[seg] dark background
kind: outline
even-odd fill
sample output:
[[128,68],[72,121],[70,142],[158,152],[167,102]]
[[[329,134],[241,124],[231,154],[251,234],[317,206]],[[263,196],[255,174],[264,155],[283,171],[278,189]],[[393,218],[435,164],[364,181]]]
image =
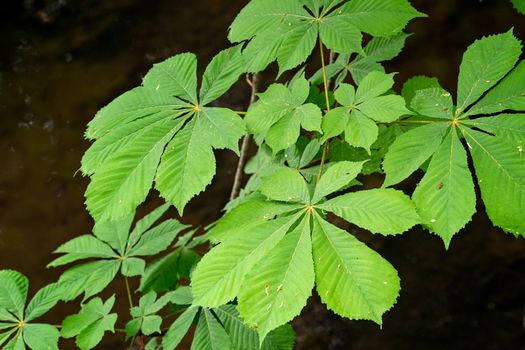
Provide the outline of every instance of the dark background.
[[[2,1],[0,14],[0,268],[16,269],[31,278],[30,294],[56,278],[61,272],[44,268],[52,258],[52,252],[60,243],[91,230],[92,222],[84,207],[82,196],[88,181],[76,173],[82,155],[89,145],[83,138],[84,127],[98,109],[126,90],[139,84],[142,76],[152,64],[174,54],[186,51],[195,52],[204,66],[216,52],[227,46],[227,27],[246,0],[140,1],[125,0],[45,1]],[[478,214],[454,240],[447,252],[440,239],[418,228],[400,237],[373,237],[368,233],[357,232],[360,238],[376,249],[398,269],[402,280],[402,293],[395,308],[385,316],[382,330],[371,322],[343,320],[325,310],[315,296],[293,324],[298,334],[298,349],[525,349],[525,240],[514,238],[493,227],[483,212],[482,202],[478,201]],[[438,77],[443,86],[454,94],[461,54],[472,41],[485,35],[506,31],[512,27],[519,38],[525,41],[525,17],[515,12],[508,0],[451,0],[429,1],[418,0],[411,3],[430,17],[412,21],[406,30],[412,34],[402,55],[386,65],[388,71],[397,71],[397,88],[410,76],[423,74]],[[218,177],[206,193],[191,202],[184,219],[186,223],[207,224],[217,218],[229,195],[236,158],[231,153],[219,152]],[[245,109],[249,93],[245,84],[241,83],[223,99],[222,103],[236,109]],[[63,317],[79,307],[74,305],[59,306],[46,319],[59,324]],[[118,339],[110,337],[100,349],[124,349]],[[403,189],[412,189],[421,174],[402,184]],[[153,196],[140,213],[158,203],[158,199]],[[60,349],[74,348],[72,343],[64,343]],[[121,298],[119,309],[125,309],[125,301]],[[117,283],[116,287],[121,297],[122,286]]]

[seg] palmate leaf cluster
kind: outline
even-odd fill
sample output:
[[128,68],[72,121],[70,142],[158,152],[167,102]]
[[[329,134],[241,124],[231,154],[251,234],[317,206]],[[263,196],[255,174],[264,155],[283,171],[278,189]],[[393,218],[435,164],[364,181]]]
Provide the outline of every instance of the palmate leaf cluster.
[[472,158],[482,198],[488,215],[494,224],[516,235],[525,235],[525,222],[522,217],[525,204],[525,159],[523,155],[523,148],[525,137],[525,114],[508,112],[525,112],[525,62],[519,62],[522,47],[520,41],[509,32],[484,38],[471,45],[464,54],[458,78],[458,96],[455,104],[450,93],[444,90],[435,80],[417,78],[419,89],[411,96],[410,107],[417,115],[413,120],[421,123],[395,140],[385,157],[383,166],[386,176],[384,186],[391,186],[406,178],[430,158],[426,173],[413,194],[413,198],[425,226],[443,238],[447,247],[453,235],[467,224],[476,210],[476,199],[473,177],[468,168],[467,149]]
[[[523,48],[511,31],[477,40],[466,50],[459,71],[457,97],[442,88],[436,78],[420,76],[407,80],[400,95],[394,89],[395,73],[388,73],[381,63],[397,56],[410,36],[402,31],[411,19],[425,16],[403,0],[250,0],[230,26],[229,38],[234,46],[217,54],[197,80],[197,57],[190,53],[179,54],[153,66],[139,86],[120,96],[100,110],[88,126],[85,136],[94,142],[82,159],[81,171],[91,179],[86,194],[86,207],[95,220],[94,233],[77,237],[55,249],[60,256],[48,264],[52,268],[71,264],[56,281],[37,292],[26,307],[28,279],[12,270],[0,270],[0,345],[7,349],[57,349],[58,338],[73,338],[80,349],[94,349],[108,332],[122,333],[124,339],[147,341],[146,350],[178,348],[193,333],[191,350],[292,349],[295,335],[289,322],[300,313],[314,289],[328,309],[346,318],[382,323],[383,315],[394,306],[401,290],[400,279],[394,266],[344,228],[358,227],[377,235],[399,235],[419,224],[441,237],[446,247],[476,212],[476,182],[489,218],[496,225],[517,236],[525,236],[523,213],[525,209],[525,63],[519,59]],[[238,197],[227,202],[224,215],[210,226],[192,228],[173,218],[161,220],[173,205],[181,216],[188,202],[211,183],[216,168],[214,150],[227,149],[239,153],[239,139],[252,134],[258,149],[243,170],[250,176]],[[220,107],[218,100],[246,73],[258,73],[276,61],[279,75],[297,67],[294,77],[261,87],[246,112]],[[32,322],[61,301],[70,301],[82,296],[80,311],[65,318],[60,327]],[[118,276],[125,282],[130,313],[125,317],[112,311],[119,299],[100,296]],[[135,222],[135,211],[154,188],[167,203]],[[424,174],[411,196],[393,187],[417,172]],[[318,70],[304,66],[318,44],[322,67]],[[382,188],[363,186],[369,174],[384,174]],[[201,256],[209,241],[211,249]]]

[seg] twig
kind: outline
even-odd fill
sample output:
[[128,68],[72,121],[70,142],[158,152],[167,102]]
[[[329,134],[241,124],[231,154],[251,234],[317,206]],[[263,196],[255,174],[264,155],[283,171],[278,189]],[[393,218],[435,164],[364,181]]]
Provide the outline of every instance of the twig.
[[[239,160],[237,166],[232,189],[230,196],[230,200],[235,199],[239,194],[242,182],[243,171],[247,158],[249,147],[251,140],[251,136],[248,134],[243,137],[240,153]],[[251,80],[247,74],[246,79],[247,83],[251,86],[251,95],[249,105],[248,107],[252,105],[255,101],[257,91],[258,81],[258,74],[253,74]]]

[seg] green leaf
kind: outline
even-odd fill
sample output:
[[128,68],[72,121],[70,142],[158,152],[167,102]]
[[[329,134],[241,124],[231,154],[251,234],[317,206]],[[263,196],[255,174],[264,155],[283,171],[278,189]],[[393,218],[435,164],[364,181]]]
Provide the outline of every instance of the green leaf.
[[[9,338],[13,333],[17,332],[18,328],[15,327],[5,333],[0,334],[0,346],[4,344]],[[12,343],[17,338],[15,338],[11,340],[11,341],[8,345]],[[4,350],[8,347],[7,346],[3,348]],[[11,344],[11,349],[13,348]]]
[[356,162],[342,161],[331,165],[329,169],[323,174],[320,180],[317,184],[315,192],[312,199],[312,203],[316,203],[324,197],[339,190],[349,184],[353,180],[354,180],[361,171],[364,162]]
[[322,114],[318,106],[310,103],[302,104],[308,95],[309,89],[309,84],[295,84],[291,87],[292,91],[283,85],[279,84],[273,84],[265,92],[258,95],[260,99],[254,104],[250,108],[245,118],[246,123],[249,131],[257,136],[263,136],[275,154],[276,153],[293,145],[299,137],[301,124],[307,130],[314,131],[312,130],[320,131],[321,128]]
[[189,329],[199,309],[194,307],[186,309],[169,328],[162,340],[163,349],[168,350],[174,350],[179,344],[182,339]]
[[[296,26],[300,24],[300,22],[296,20],[288,20],[281,23],[274,27],[272,31],[263,31],[252,39],[243,51],[244,59],[246,63],[245,71],[255,73],[263,70],[278,57],[279,50],[283,44],[292,33],[294,33]],[[284,52],[290,56],[291,52]]]
[[391,36],[401,31],[411,19],[418,17],[424,17],[425,15],[419,12],[412,7],[408,1],[404,0],[352,0],[341,7],[338,11],[345,13],[349,18],[351,23],[357,27],[362,31],[375,36]]
[[188,227],[187,226],[174,219],[170,219],[163,222],[157,226],[144,233],[136,245],[131,248],[128,253],[129,256],[147,256],[154,255],[166,249],[181,231]]
[[441,87],[437,78],[424,76],[415,76],[406,81],[403,87],[402,91],[402,95],[405,99],[407,105],[411,105],[413,99],[418,91],[430,88],[441,88]]
[[471,219],[476,210],[476,197],[472,177],[468,168],[466,153],[456,133],[457,129],[453,128],[447,136],[432,158],[428,170],[413,194],[413,198],[424,225],[437,234],[442,238],[447,248],[454,234],[464,227]]
[[211,249],[203,258],[195,270],[192,277],[192,288],[195,300],[194,305],[209,307],[217,307],[234,299],[239,293],[245,277],[262,258],[276,247],[299,216],[295,215],[290,217],[285,217],[270,221],[251,228],[243,234],[228,240]]
[[284,38],[277,52],[277,59],[279,66],[279,71],[278,76],[279,76],[286,71],[292,69],[305,62],[310,55],[316,43],[318,35],[318,30],[316,26],[308,22],[301,22],[295,25],[294,25],[292,30],[290,30]]
[[[349,84],[343,83],[339,85],[339,87],[335,90],[334,95],[335,98],[341,105],[346,106],[350,106],[354,104],[356,96],[356,92],[354,87]],[[336,109],[333,110],[337,110],[337,107]]]
[[200,91],[200,104],[205,105],[223,95],[238,79],[244,68],[244,61],[241,52],[242,46],[237,44],[237,46],[224,50],[214,57],[206,69],[203,76],[202,85]]
[[349,121],[350,115],[347,108],[343,107],[340,107],[333,109],[324,116],[322,123],[323,136],[321,140],[323,143],[327,140],[331,138],[339,135],[344,132],[345,128]]
[[196,94],[197,86],[197,78],[196,74],[197,68],[197,59],[195,55],[191,53],[183,53],[169,58],[162,62],[154,65],[144,78],[143,83],[144,86],[170,93],[172,95],[180,97],[194,104],[197,104],[197,98]]
[[271,84],[264,93],[258,93],[259,100],[251,106],[244,120],[246,122],[248,129],[251,133],[259,133],[267,131],[269,128],[289,112],[290,105],[294,100],[289,89],[285,86],[281,84]]
[[354,64],[361,61],[380,62],[390,60],[397,56],[401,51],[405,44],[406,39],[409,35],[404,33],[400,33],[395,35],[387,37],[375,37],[371,40],[367,44],[364,49],[364,55],[357,56],[353,63]]
[[522,14],[525,14],[525,4],[523,1],[517,0],[511,0],[511,2],[516,10],[517,11]]
[[67,301],[75,299],[80,294],[85,293],[84,300],[102,291],[115,277],[121,265],[120,261],[116,260],[101,260],[78,265],[73,267],[64,272],[60,277],[58,282],[64,293],[62,295],[62,300]]
[[220,148],[227,148],[237,153],[238,155],[238,144],[239,140],[246,132],[243,120],[239,116],[238,114],[226,108],[212,108],[207,107],[202,108],[201,112],[197,118],[197,123],[196,128],[203,139],[207,139],[210,145],[217,149]]
[[96,223],[93,229],[93,233],[96,237],[105,242],[109,244],[113,249],[117,251],[122,255],[123,255],[126,249],[128,241],[129,236],[129,232],[134,215],[134,213],[131,213],[125,217],[121,219],[112,221],[100,222]]
[[26,311],[25,322],[31,321],[39,317],[44,314],[57,304],[60,299],[63,292],[61,287],[58,283],[54,283],[44,287],[37,292],[31,300],[28,305]]
[[301,208],[301,206],[296,204],[270,202],[261,200],[255,200],[243,203],[227,213],[219,220],[215,224],[209,231],[207,235],[210,240],[216,242],[220,242],[225,240],[247,232],[252,228],[260,224],[273,219],[275,216],[287,213]]
[[386,176],[383,187],[387,187],[396,184],[405,179],[420,167],[438,148],[449,125],[445,123],[429,124],[412,129],[398,137],[389,148],[384,159],[383,166]]
[[332,212],[346,220],[370,231],[373,233],[379,233],[385,235],[393,235],[403,233],[415,225],[420,223],[420,219],[410,198],[400,191],[389,189],[373,189],[345,194],[329,200],[316,208]]
[[178,281],[178,263],[180,258],[179,253],[181,252],[177,251],[155,261],[147,266],[141,280],[139,289],[144,293],[152,291],[159,292],[166,290],[170,290],[175,288]]
[[487,213],[492,222],[506,231],[519,235],[525,235],[525,222],[522,217],[525,209],[525,159],[522,154],[523,148],[519,149],[516,145],[502,138],[492,136],[479,132],[462,128],[463,133],[469,145],[483,199]]
[[474,119],[476,120],[466,120],[462,122],[468,125],[472,125],[480,129],[493,134],[500,138],[503,138],[512,143],[516,143],[517,147],[525,143],[525,114],[499,114],[501,115]]
[[451,94],[441,88],[429,88],[417,91],[414,97],[411,101],[410,107],[420,115],[431,118],[444,119],[448,119],[450,120],[454,118],[454,107]]
[[[174,204],[180,213],[182,213],[187,202],[197,194],[204,190],[206,186],[210,183],[215,173],[215,160],[213,152],[208,140],[203,137],[202,131],[202,124],[192,120],[179,132],[168,145],[156,174],[156,187],[160,192],[162,197]],[[155,167],[151,170],[155,171]]]
[[234,305],[229,304],[213,310],[216,315],[223,325],[230,338],[232,350],[291,350],[295,339],[295,335],[291,326],[287,324],[276,329],[268,334],[261,346],[258,335],[256,331],[245,324],[239,314]]
[[353,111],[350,115],[347,123],[345,127],[345,140],[351,145],[357,147],[361,147],[370,152],[370,146],[377,140],[378,134],[378,128],[376,124],[370,119],[362,113],[358,111]]
[[23,335],[22,331],[20,330],[19,330],[14,338],[12,338],[10,342],[6,344],[6,346],[2,349],[5,350],[25,350],[26,348],[24,344]]
[[19,321],[23,319],[24,309],[28,291],[28,279],[22,274],[13,270],[0,270],[0,306],[11,312],[18,317]]
[[2,307],[0,307],[0,320],[3,321],[9,321],[12,323],[17,323],[19,320],[10,312],[6,309]]
[[286,115],[272,126],[268,132],[265,138],[267,144],[272,149],[274,154],[293,145],[297,140],[300,134],[300,124],[301,120],[298,114],[293,113]]
[[24,341],[31,349],[36,350],[58,350],[58,340],[60,336],[60,332],[54,326],[46,324],[26,324],[23,328],[23,337]]
[[192,288],[188,286],[183,286],[185,287],[180,287],[171,293],[171,303],[178,305],[191,305],[193,302]]
[[310,194],[308,188],[304,179],[298,170],[290,168],[280,168],[272,174],[263,178],[259,190],[262,194],[272,200],[288,202],[297,202],[308,203],[310,199]]
[[201,311],[194,338],[191,349],[194,350],[228,350],[232,347],[227,333],[215,317],[209,310],[204,308]]
[[523,77],[525,74],[525,61],[521,61],[514,70],[513,70],[504,78],[479,101],[466,112],[467,115],[488,114],[496,113],[506,110],[510,110],[525,111],[525,83]]
[[246,275],[245,281],[238,298],[239,304],[238,308],[245,322],[252,327],[256,327],[262,341],[269,332],[289,321],[299,314],[311,293],[314,283],[314,272],[311,249],[309,216],[306,216],[296,229],[286,235],[281,242]]
[[114,258],[118,255],[106,244],[98,239],[94,236],[90,235],[82,235],[71,240],[63,244],[56,249],[53,253],[64,253],[81,254],[86,257],[99,258]]
[[129,257],[122,260],[121,272],[124,276],[129,277],[140,276],[144,273],[145,269],[145,265],[146,263],[143,259],[131,257]]
[[312,131],[321,131],[322,113],[318,106],[312,103],[307,103],[296,108],[294,114],[299,116],[301,125],[305,130]]
[[170,203],[165,203],[157,208],[137,222],[133,230],[129,235],[128,243],[130,247],[131,246],[135,245],[142,235],[146,231],[169,209],[171,205]]
[[[152,124],[155,124],[167,118],[175,118],[186,112],[184,111],[170,110],[171,107],[168,103],[166,106],[158,107],[159,111],[149,115],[147,110],[137,114],[139,118],[128,123],[116,125],[104,135],[95,141],[89,149],[85,153],[82,159],[81,171],[85,175],[92,175],[116,152],[120,149],[125,147],[130,143],[138,136],[140,136],[143,129]],[[112,113],[110,122],[114,122],[115,117]],[[134,96],[129,96],[130,99],[137,98]],[[171,97],[166,98],[171,99]]]
[[468,48],[463,57],[458,80],[458,91],[457,114],[464,112],[466,108],[475,102],[488,90],[492,87],[512,69],[521,54],[521,44],[519,40],[515,38],[511,30],[505,33],[486,37],[476,41]]
[[405,106],[405,101],[401,96],[393,95],[387,95],[373,98],[362,103],[356,107],[366,116],[376,121],[388,123],[393,122],[403,115],[412,114]]
[[183,121],[167,119],[147,127],[130,143],[125,147],[120,149],[105,162],[92,177],[91,182],[86,191],[86,206],[96,221],[105,221],[121,219],[134,210],[147,196],[156,173],[156,169],[166,145],[173,136],[183,126]]
[[366,76],[360,83],[356,92],[355,99],[355,105],[382,95],[391,89],[394,84],[394,74],[386,74],[382,72],[377,71],[373,71]]
[[400,281],[396,271],[388,261],[346,232],[334,226],[316,215],[314,220],[313,237],[313,253],[315,265],[317,290],[323,302],[330,309],[341,316],[353,319],[367,319],[382,324],[382,315],[394,305],[399,294],[400,288]]
[[241,10],[230,27],[228,38],[232,42],[238,42],[249,39],[256,35],[274,27],[291,18],[298,16],[308,17],[306,10],[295,0],[252,0]]
[[322,41],[328,49],[330,49],[338,53],[344,53],[363,52],[362,46],[362,35],[359,29],[355,27],[352,21],[348,16],[342,15],[338,15],[337,11],[332,14],[324,18],[320,23],[320,36]]
[[[139,119],[148,119],[152,122],[167,118],[176,117],[181,115],[181,109],[193,108],[191,105],[173,96],[169,93],[155,88],[143,87],[137,87],[121,95],[99,111],[94,118],[88,125],[85,136],[89,139],[106,139],[106,141],[101,141],[92,155],[98,155],[99,151],[111,151],[112,147],[105,148],[115,143],[115,150],[131,139],[124,139],[126,136],[134,138],[131,133],[140,131],[144,124]],[[86,169],[87,173],[94,171],[91,167],[87,166]],[[108,156],[101,156],[102,161]],[[124,142],[118,142],[121,137]],[[91,161],[84,164],[91,164]],[[124,125],[129,125],[125,129]]]
[[115,297],[111,296],[104,304],[100,298],[91,299],[88,303],[83,305],[79,313],[74,315],[69,316],[63,321],[61,335],[65,338],[71,338],[76,336],[76,345],[82,350],[88,350],[93,348],[101,341],[103,336],[106,331],[114,332],[114,325],[117,319],[117,313],[109,314],[115,302]]

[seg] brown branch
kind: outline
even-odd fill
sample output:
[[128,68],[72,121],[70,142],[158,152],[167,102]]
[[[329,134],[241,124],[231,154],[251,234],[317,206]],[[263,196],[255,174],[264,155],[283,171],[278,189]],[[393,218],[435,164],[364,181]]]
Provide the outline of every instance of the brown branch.
[[[247,158],[249,147],[251,140],[251,136],[248,134],[243,137],[240,153],[239,160],[237,166],[232,189],[230,196],[230,200],[235,199],[239,194],[241,187],[242,183],[243,171]],[[247,83],[251,86],[251,95],[249,104],[248,108],[255,102],[257,90],[258,82],[258,74],[253,74],[251,80],[247,74],[246,79]]]

